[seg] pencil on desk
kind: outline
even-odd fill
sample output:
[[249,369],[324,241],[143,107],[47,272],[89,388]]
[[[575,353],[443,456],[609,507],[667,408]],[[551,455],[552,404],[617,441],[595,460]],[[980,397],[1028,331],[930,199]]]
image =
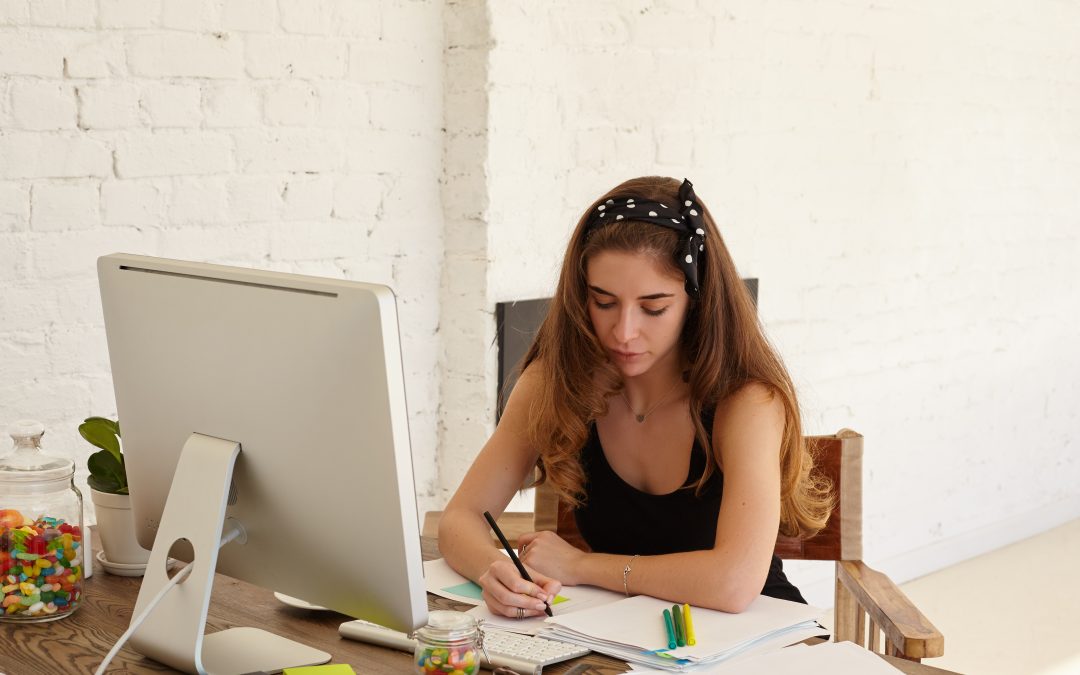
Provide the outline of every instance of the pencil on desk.
[[663,611],[663,616],[668,637],[668,649],[675,649],[677,645],[677,641],[673,622],[673,618],[670,610],[665,608]]
[[686,646],[686,634],[683,616],[681,608],[678,604],[672,605],[672,613],[675,629],[677,646],[681,647]]
[[696,637],[694,631],[690,605],[685,603],[683,606],[683,615],[686,634],[686,640],[688,645],[692,646],[696,645]]

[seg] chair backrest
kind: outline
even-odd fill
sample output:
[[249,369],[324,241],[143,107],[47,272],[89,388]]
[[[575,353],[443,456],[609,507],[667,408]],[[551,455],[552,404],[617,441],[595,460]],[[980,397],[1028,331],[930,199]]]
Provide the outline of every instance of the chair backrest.
[[[803,540],[778,535],[775,552],[782,559],[826,560],[860,560],[862,556],[862,462],[863,436],[853,431],[844,429],[832,435],[806,437],[815,458],[815,469],[831,481],[836,500],[833,511],[825,528],[811,538]],[[585,550],[589,550],[577,529],[572,509],[560,500],[553,488],[546,483],[537,487],[535,492],[534,527],[538,530],[553,530],[570,543]]]

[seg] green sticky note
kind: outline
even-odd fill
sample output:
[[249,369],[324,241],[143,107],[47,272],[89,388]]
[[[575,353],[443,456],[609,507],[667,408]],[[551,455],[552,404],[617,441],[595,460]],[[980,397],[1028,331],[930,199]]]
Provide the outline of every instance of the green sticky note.
[[550,604],[554,605],[557,604],[564,602],[568,600],[569,599],[565,597],[560,595],[557,595],[553,601]]
[[482,600],[482,587],[470,581],[457,585],[443,588],[442,591],[449,593],[478,600]]
[[282,675],[357,675],[349,664],[326,664],[322,665],[288,668],[282,671]]

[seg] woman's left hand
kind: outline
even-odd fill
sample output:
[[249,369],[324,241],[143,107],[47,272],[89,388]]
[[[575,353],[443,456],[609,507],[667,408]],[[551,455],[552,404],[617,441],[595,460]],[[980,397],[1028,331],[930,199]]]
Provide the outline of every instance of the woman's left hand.
[[548,576],[558,579],[565,585],[576,585],[583,582],[580,577],[581,563],[587,554],[570,544],[553,532],[549,531],[539,531],[520,535],[517,540],[520,558],[524,563]]

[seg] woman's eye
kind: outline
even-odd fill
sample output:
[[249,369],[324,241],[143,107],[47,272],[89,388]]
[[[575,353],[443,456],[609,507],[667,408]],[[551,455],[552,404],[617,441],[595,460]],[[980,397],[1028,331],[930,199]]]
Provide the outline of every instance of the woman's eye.
[[653,309],[643,308],[646,314],[652,316],[659,316],[663,314],[667,311],[668,307],[664,307],[659,309]]
[[607,309],[614,307],[615,303],[613,302],[603,303],[598,300],[594,299],[594,304],[597,308],[602,310]]

